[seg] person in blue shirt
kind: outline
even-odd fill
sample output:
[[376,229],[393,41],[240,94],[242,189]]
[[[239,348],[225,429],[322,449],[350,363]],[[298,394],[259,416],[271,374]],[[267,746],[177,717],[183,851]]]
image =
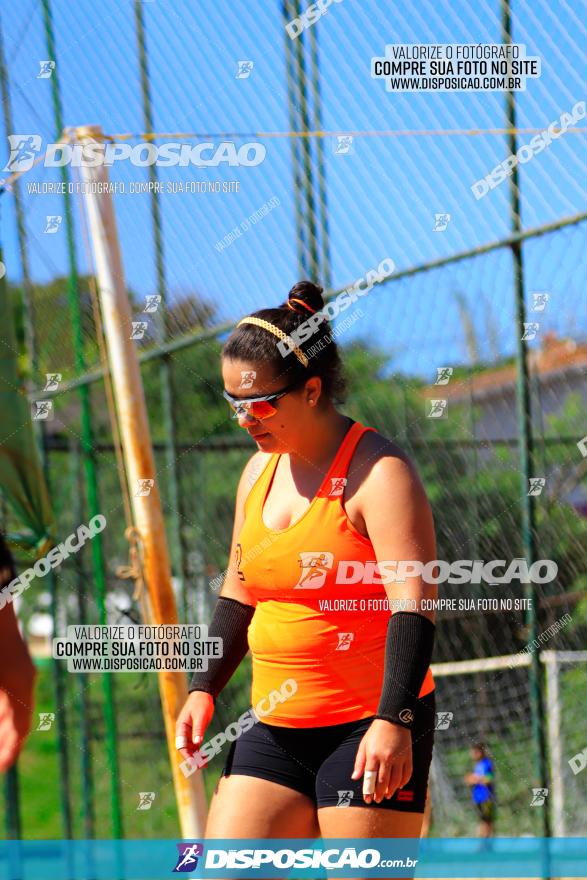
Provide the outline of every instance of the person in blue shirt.
[[464,780],[471,788],[471,797],[480,815],[479,836],[485,838],[493,836],[493,830],[495,819],[495,808],[494,765],[492,760],[488,757],[486,746],[482,743],[476,743],[471,750],[471,755],[474,762],[473,772],[465,775]]

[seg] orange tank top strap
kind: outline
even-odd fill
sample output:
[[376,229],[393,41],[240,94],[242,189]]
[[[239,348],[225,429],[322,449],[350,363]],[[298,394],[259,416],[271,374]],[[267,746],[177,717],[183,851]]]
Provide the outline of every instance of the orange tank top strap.
[[319,497],[325,497],[333,494],[333,486],[332,481],[345,480],[348,472],[349,465],[357,445],[364,433],[376,430],[373,428],[362,425],[360,422],[354,421],[344,438],[334,459],[330,467],[322,485],[317,493]]

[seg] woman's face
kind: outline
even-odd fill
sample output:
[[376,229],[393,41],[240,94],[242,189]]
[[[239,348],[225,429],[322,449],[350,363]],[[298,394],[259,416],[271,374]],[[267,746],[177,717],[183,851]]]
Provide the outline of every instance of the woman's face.
[[[307,431],[309,422],[315,412],[315,407],[320,395],[321,381],[319,377],[311,377],[306,382],[271,403],[277,409],[273,415],[260,420],[253,418],[247,413],[239,414],[237,420],[239,425],[254,438],[260,450],[270,452],[287,452],[300,448],[300,440]],[[245,399],[272,394],[281,391],[291,383],[291,378],[285,373],[277,378],[268,365],[223,358],[222,371],[225,390],[235,398]],[[313,407],[308,401],[314,401]]]

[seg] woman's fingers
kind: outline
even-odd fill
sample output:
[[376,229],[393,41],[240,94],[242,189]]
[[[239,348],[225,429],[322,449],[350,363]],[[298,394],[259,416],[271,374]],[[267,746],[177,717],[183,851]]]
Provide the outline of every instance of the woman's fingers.
[[[393,767],[391,758],[380,758],[377,776],[377,781],[374,798],[375,802],[380,803],[385,795],[388,787],[390,777]],[[377,759],[373,762],[376,763]]]
[[366,753],[365,739],[363,736],[358,748],[353,771],[351,778],[355,780],[360,778],[364,771],[365,767]]
[[363,776],[363,786],[362,791],[364,800],[368,803],[371,803],[376,793],[378,785],[378,776],[379,768],[376,759],[372,757],[367,757],[366,764]]
[[175,745],[176,749],[184,758],[188,758],[192,756],[195,750],[195,747],[192,740],[192,728],[191,717],[189,721],[179,719],[176,725],[175,740]]
[[403,778],[403,765],[402,760],[394,762],[393,766],[392,766],[385,795],[386,799],[392,797],[400,786]]
[[192,743],[197,747],[203,743],[204,733],[206,726],[202,721],[198,720],[193,722],[192,729]]

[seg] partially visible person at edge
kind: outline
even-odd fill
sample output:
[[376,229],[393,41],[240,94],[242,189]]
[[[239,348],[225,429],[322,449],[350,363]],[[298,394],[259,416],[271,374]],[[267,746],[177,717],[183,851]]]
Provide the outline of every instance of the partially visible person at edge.
[[493,761],[488,757],[485,744],[477,743],[471,748],[471,756],[474,763],[474,768],[472,773],[465,774],[464,780],[471,788],[471,798],[479,814],[479,836],[484,838],[493,837],[495,817],[495,797],[494,776],[495,772]]
[[[241,320],[222,348],[222,372],[226,397],[241,425],[259,446],[244,468],[237,491],[230,563],[210,624],[209,636],[223,638],[223,658],[209,661],[208,672],[195,672],[176,726],[176,748],[192,769],[219,696],[250,647],[253,667],[252,702],[256,719],[232,742],[209,810],[206,838],[420,837],[435,725],[435,693],[430,667],[435,629],[433,613],[420,607],[421,600],[436,598],[436,587],[413,575],[403,583],[384,583],[371,576],[377,561],[419,560],[425,564],[437,558],[431,508],[413,463],[394,442],[340,412],[336,404],[344,400],[345,383],[338,349],[324,322],[302,343],[296,329],[323,308],[322,288],[302,280],[279,307],[261,309]],[[366,574],[357,581],[348,575],[356,569]],[[392,606],[396,600],[407,600],[405,610]]]
[[[16,760],[30,731],[33,706],[34,686],[37,674],[26,644],[21,635],[12,603],[7,603],[0,611],[0,772],[5,772]],[[0,535],[0,590],[17,576],[13,559],[9,549],[1,533]]]

